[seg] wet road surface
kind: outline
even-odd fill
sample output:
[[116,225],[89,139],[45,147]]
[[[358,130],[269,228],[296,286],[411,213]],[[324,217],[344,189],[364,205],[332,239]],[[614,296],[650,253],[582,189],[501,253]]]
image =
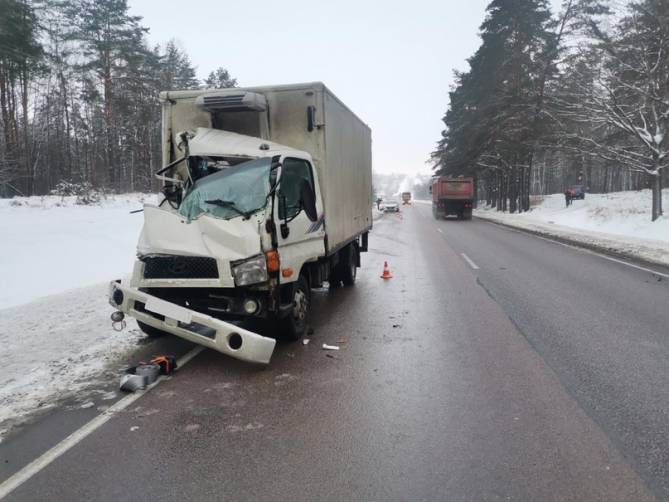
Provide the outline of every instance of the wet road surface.
[[[205,350],[171,379],[160,384],[10,493],[6,500],[185,500],[636,500],[669,499],[667,464],[669,451],[668,283],[649,273],[484,222],[434,221],[427,206],[415,205],[376,223],[355,287],[315,291],[311,343],[279,344],[269,367],[251,366]],[[0,447],[0,458],[6,465],[0,473],[5,479],[29,461],[36,444],[54,444],[69,429],[59,421],[47,418]],[[386,259],[395,278],[383,282],[379,277]],[[339,352],[321,351],[322,343],[342,345]]]

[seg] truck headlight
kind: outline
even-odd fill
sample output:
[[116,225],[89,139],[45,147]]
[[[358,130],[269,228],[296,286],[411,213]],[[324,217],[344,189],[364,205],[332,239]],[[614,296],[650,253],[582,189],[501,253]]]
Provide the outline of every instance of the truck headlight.
[[265,256],[261,255],[232,266],[232,273],[236,285],[241,286],[255,284],[263,282],[268,279],[267,269]]

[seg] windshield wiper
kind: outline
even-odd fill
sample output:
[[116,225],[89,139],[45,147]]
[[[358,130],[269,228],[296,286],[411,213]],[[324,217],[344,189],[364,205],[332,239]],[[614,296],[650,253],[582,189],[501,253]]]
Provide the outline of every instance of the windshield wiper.
[[228,201],[220,199],[215,199],[211,200],[205,200],[204,203],[216,205],[220,207],[229,208],[240,215],[242,215],[245,219],[249,219],[253,212],[246,212],[241,210],[237,207],[233,201]]

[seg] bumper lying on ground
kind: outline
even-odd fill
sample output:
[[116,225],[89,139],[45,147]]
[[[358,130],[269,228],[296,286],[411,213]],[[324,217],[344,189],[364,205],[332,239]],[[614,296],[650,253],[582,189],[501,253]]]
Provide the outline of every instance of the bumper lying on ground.
[[243,361],[266,364],[270,361],[276,342],[274,339],[262,336],[229,323],[163,300],[134,288],[123,286],[118,282],[112,282],[110,286],[109,297],[112,306],[143,323],[193,342],[197,343]]

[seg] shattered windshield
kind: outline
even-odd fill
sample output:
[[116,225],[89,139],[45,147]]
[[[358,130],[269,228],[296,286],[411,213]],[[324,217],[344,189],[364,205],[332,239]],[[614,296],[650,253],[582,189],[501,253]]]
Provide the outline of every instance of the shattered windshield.
[[203,213],[207,213],[219,218],[228,219],[239,216],[249,217],[252,213],[265,207],[267,198],[270,188],[270,180],[271,158],[264,158],[242,163],[198,180],[193,188],[184,199],[179,208],[179,213],[190,220],[195,219]]

